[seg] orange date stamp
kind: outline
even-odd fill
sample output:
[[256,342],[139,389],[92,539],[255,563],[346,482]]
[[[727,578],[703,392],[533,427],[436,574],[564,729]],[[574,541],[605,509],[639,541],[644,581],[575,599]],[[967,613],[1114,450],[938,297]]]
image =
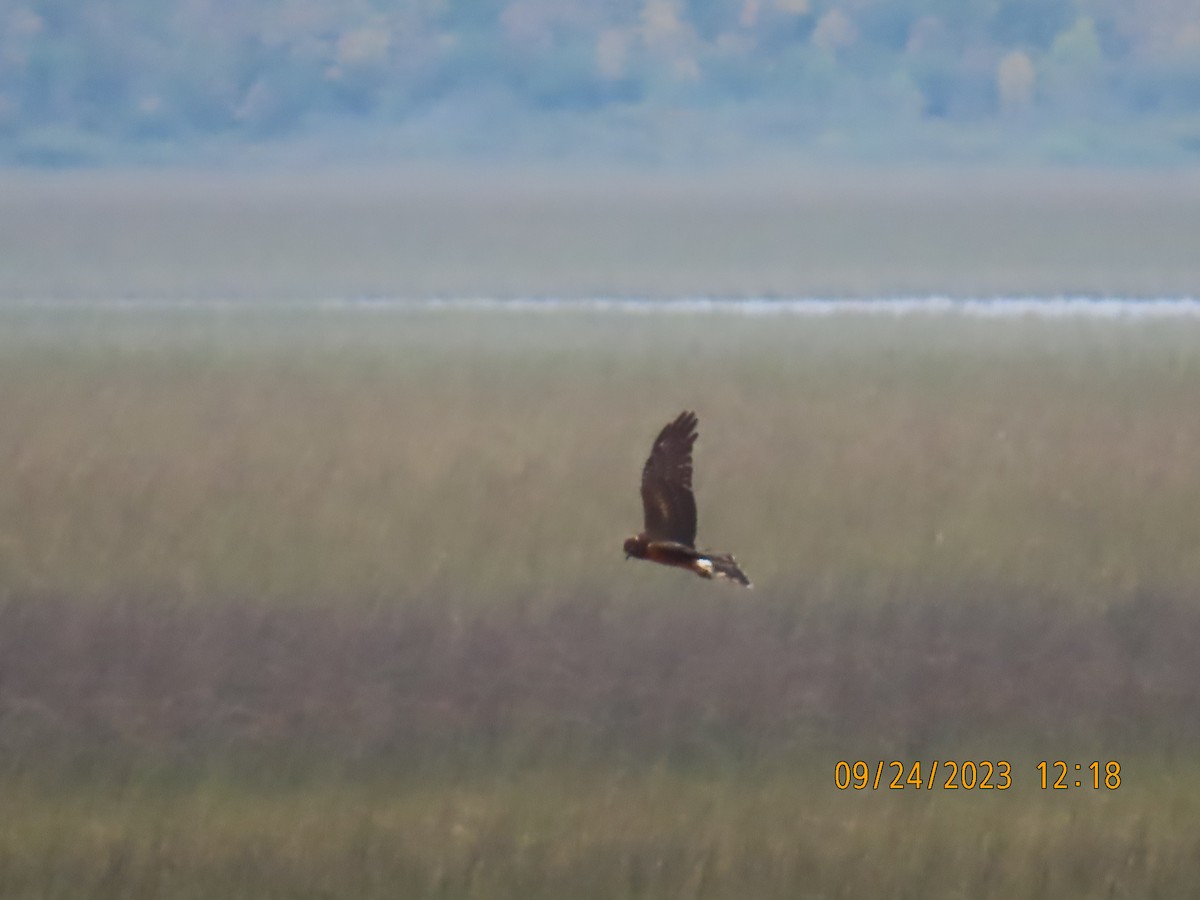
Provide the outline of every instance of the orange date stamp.
[[[886,761],[881,759],[874,762],[839,760],[834,764],[834,785],[839,790],[927,790],[1006,791],[1013,786],[1013,768],[1008,760],[976,760]],[[1067,790],[1073,788],[1089,788],[1095,790],[1117,790],[1121,785],[1121,764],[1115,760],[1072,763],[1061,760],[1051,761],[1043,760],[1034,767],[1039,774],[1037,785],[1043,790]]]
[[1087,763],[1080,762],[1072,763],[1063,760],[1049,761],[1043,760],[1036,765],[1040,778],[1040,789],[1045,790],[1068,790],[1072,788],[1089,788],[1095,790],[1115,790],[1119,788],[1122,780],[1120,763],[1114,760],[1103,763],[1097,759]]
[[1012,770],[1009,761],[935,760],[924,762],[919,760],[909,763],[898,760],[876,762],[837,760],[834,769],[834,783],[839,790],[936,790],[1008,790],[1012,785]]

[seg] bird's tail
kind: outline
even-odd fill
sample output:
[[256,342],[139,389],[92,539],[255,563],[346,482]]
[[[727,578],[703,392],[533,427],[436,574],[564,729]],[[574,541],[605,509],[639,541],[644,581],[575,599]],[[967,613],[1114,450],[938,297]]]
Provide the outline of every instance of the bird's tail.
[[713,554],[709,556],[713,565],[713,577],[729,580],[748,588],[754,587],[750,580],[738,565],[732,554]]

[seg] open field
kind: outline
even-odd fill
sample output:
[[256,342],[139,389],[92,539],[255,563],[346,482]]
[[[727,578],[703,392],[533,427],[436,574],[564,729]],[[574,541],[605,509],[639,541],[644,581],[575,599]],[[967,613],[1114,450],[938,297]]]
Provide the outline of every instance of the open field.
[[[845,317],[810,319],[402,310],[58,310],[0,309],[0,866],[2,896],[854,897],[1181,897],[1197,888],[1200,589],[1195,448],[1200,445],[1200,323]],[[701,414],[696,477],[702,544],[734,551],[757,584],[751,593],[620,558],[620,540],[639,526],[637,476],[655,429],[684,406]],[[1011,791],[836,791],[836,760],[1010,759]],[[1120,761],[1120,789],[1042,792],[1037,760]]]
[[1188,592],[1200,583],[1200,550],[1192,531],[1200,494],[1193,449],[1199,445],[1200,329],[1194,322],[1058,322],[856,317],[815,320],[435,312],[41,312],[7,311],[1,354],[0,577],[8,589],[107,595],[129,590],[199,598],[447,597],[456,604],[553,603],[585,590],[643,601],[683,589],[676,573],[618,564],[620,540],[639,526],[638,473],[656,429],[681,408],[698,408],[701,424],[697,479],[703,543],[737,552],[766,595],[807,602],[886,599],[898,586],[996,584],[1099,607],[1142,591]]
[[1153,776],[1128,794],[1048,794],[1027,790],[1009,794],[835,793],[823,779],[792,774],[699,776],[661,770],[646,774],[554,768],[526,774],[446,780],[364,779],[354,783],[318,782],[280,788],[231,781],[166,786],[152,782],[58,787],[5,783],[6,814],[0,822],[0,892],[10,898],[133,897],[284,897],[611,898],[615,897],[758,898],[833,897],[1126,898],[1190,896],[1199,878],[1194,785]]

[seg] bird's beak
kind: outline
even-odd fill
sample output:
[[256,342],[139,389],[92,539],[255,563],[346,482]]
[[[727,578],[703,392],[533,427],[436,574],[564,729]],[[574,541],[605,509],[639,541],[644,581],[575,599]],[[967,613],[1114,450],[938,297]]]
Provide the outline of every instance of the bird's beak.
[[625,556],[625,560],[627,560],[630,558],[630,554],[626,552]]

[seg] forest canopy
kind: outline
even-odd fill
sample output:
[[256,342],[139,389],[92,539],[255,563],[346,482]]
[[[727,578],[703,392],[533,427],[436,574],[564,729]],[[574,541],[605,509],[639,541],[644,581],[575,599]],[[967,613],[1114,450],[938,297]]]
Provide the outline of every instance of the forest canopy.
[[689,0],[357,0],[335,3],[318,0],[12,0],[0,5],[0,162],[42,166],[229,158],[247,145],[300,148],[332,158],[587,160],[663,163],[770,156],[867,161],[994,161],[1070,163],[1176,164],[1200,160],[1200,6],[1190,0]]

